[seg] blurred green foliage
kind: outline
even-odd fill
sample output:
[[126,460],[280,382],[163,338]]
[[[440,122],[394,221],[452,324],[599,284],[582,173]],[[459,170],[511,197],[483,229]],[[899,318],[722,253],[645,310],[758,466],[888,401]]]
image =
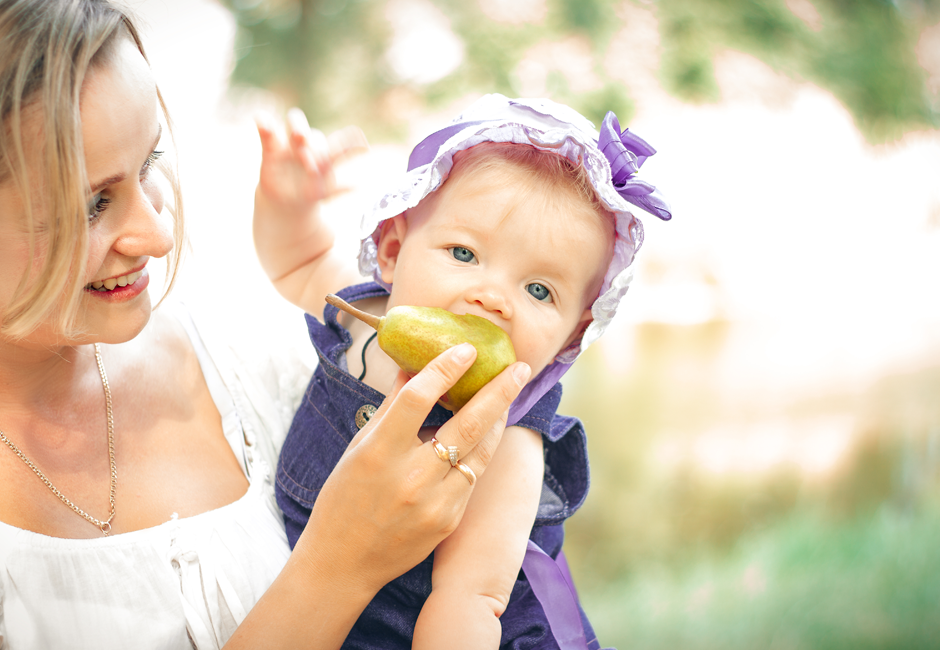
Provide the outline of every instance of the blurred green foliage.
[[[902,511],[916,508],[940,486],[940,367],[884,379],[861,395],[841,396],[837,389],[815,401],[784,403],[770,409],[723,392],[711,379],[719,374],[726,343],[735,335],[733,325],[721,320],[686,326],[647,322],[636,326],[633,356],[626,368],[610,370],[611,353],[592,346],[566,376],[561,412],[578,414],[587,429],[592,476],[591,496],[568,526],[570,559],[589,589],[615,578],[628,578],[651,564],[681,566],[708,554],[728,551],[742,537],[756,533],[808,506],[819,507],[833,521],[849,521],[889,505]],[[835,413],[851,413],[856,422],[852,447],[832,475],[814,480],[789,463],[751,474],[711,474],[688,458],[677,465],[663,465],[654,460],[655,445],[667,433],[682,446],[706,430],[746,431],[760,427],[769,418],[795,429],[803,423]]]
[[[940,648],[940,557],[933,549],[940,522],[940,367],[884,378],[862,395],[840,395],[837,388],[815,400],[781,404],[769,410],[723,392],[710,379],[719,374],[725,344],[736,335],[732,324],[716,321],[686,326],[647,322],[636,326],[629,365],[611,370],[611,352],[592,346],[567,375],[561,412],[577,413],[587,427],[592,476],[591,497],[567,524],[566,553],[601,644],[634,649],[869,648]],[[853,444],[830,474],[814,477],[785,462],[761,472],[713,473],[691,459],[675,464],[658,461],[656,450],[665,432],[688,450],[696,435],[711,429],[749,430],[770,417],[785,421],[796,434],[801,422],[830,413],[853,413]]]
[[926,73],[917,62],[915,48],[920,30],[937,17],[939,5],[936,1],[903,3],[880,0],[816,0],[812,3],[819,15],[818,30],[803,22],[782,1],[729,0],[659,0],[664,49],[664,81],[675,94],[690,101],[714,101],[718,93],[711,71],[711,58],[717,49],[729,47],[752,54],[782,72],[817,83],[831,91],[850,108],[861,131],[871,140],[880,141],[899,137],[904,131],[938,124],[925,88]]
[[940,558],[932,542],[940,533],[940,502],[935,499],[914,516],[883,508],[849,520],[834,522],[819,512],[797,512],[765,530],[744,537],[728,554],[703,560],[689,570],[666,574],[649,567],[633,578],[584,595],[584,603],[602,643],[632,650],[751,650],[757,648],[786,648],[790,650],[923,650],[940,647],[940,582],[934,578],[940,573]]
[[234,84],[245,84],[273,91],[289,106],[302,106],[313,121],[338,122],[348,113],[364,119],[371,113],[361,108],[375,102],[375,97],[388,87],[381,63],[388,30],[381,13],[374,12],[376,2],[365,0],[227,0],[224,4],[232,10],[239,26],[235,44],[236,67],[233,76]]
[[[400,138],[403,126],[401,105],[434,108],[469,93],[496,92],[521,95],[517,67],[530,49],[541,43],[557,43],[573,36],[587,43],[593,56],[592,74],[600,81],[595,90],[574,92],[564,75],[549,70],[545,94],[575,107],[597,123],[609,109],[628,121],[632,104],[629,89],[612,79],[603,61],[610,44],[624,24],[624,12],[617,9],[632,0],[546,0],[546,16],[539,22],[498,22],[486,16],[479,3],[462,0],[432,0],[464,47],[464,59],[458,68],[438,81],[422,84],[396,78],[386,59],[393,33],[387,11],[403,11],[384,0],[222,0],[239,22],[233,83],[266,88],[278,94],[286,104],[304,107],[312,122],[326,129],[359,122],[373,139]],[[662,58],[659,73],[663,86],[676,96],[688,102],[714,102],[720,98],[711,62],[719,51],[730,48],[752,54],[784,74],[827,87],[851,110],[861,131],[874,143],[895,139],[908,130],[938,125],[937,99],[925,87],[926,75],[914,53],[921,30],[940,17],[940,0],[801,0],[815,10],[818,20],[800,19],[783,0],[633,0],[634,5],[652,11],[658,20]],[[433,58],[437,53],[429,46],[426,57]]]

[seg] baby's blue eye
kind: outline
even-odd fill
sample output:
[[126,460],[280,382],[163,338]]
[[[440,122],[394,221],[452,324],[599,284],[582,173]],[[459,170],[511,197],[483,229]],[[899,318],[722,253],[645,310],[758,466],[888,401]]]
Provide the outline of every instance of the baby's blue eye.
[[473,252],[466,248],[462,247],[452,247],[450,250],[454,258],[459,261],[467,263],[474,261],[474,256]]
[[549,303],[553,302],[549,289],[540,283],[532,283],[526,286],[526,290],[535,298],[540,301]]

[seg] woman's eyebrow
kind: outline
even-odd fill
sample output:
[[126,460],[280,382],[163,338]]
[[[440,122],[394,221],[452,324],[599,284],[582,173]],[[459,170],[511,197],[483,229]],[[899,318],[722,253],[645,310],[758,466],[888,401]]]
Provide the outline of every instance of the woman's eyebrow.
[[[126,177],[126,175],[122,173],[113,175],[91,185],[91,193],[94,194],[99,189],[106,186],[123,181]],[[162,125],[158,124],[157,134],[150,148],[151,151],[155,149],[159,142],[162,136]]]

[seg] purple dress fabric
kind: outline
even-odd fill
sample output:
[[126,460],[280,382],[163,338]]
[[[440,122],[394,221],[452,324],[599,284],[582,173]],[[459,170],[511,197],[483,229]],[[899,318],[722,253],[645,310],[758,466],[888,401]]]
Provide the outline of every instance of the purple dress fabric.
[[[276,476],[276,497],[284,514],[288,538],[292,548],[306,524],[318,492],[358,429],[355,421],[357,411],[366,404],[379,407],[385,396],[351,376],[346,370],[345,355],[353,340],[348,332],[336,320],[338,309],[328,305],[325,310],[325,324],[307,315],[309,332],[320,361],[291,427],[281,453]],[[589,483],[586,441],[583,427],[578,419],[555,414],[561,395],[561,384],[554,386],[517,424],[541,433],[545,454],[545,474],[537,519],[529,538],[554,559],[558,557],[564,537],[562,523],[585,501]],[[343,646],[345,650],[390,649],[410,650],[416,618],[431,590],[432,556],[382,589],[362,613]],[[559,649],[545,614],[524,573],[520,571],[507,608],[501,619],[502,629],[501,650]],[[349,302],[388,295],[387,291],[373,281],[345,289],[337,294]],[[425,426],[441,426],[451,417],[450,412],[436,405],[425,421]],[[578,606],[589,650],[600,648],[585,614]]]

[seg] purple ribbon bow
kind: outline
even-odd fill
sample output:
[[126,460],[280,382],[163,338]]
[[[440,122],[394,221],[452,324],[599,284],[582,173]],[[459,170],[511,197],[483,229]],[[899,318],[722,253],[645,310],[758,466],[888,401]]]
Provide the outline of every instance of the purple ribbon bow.
[[665,221],[671,219],[671,210],[665,200],[654,186],[635,177],[645,160],[657,152],[642,139],[626,129],[621,133],[618,119],[613,112],[608,112],[601,125],[598,147],[610,163],[614,188],[623,199],[652,214]]

